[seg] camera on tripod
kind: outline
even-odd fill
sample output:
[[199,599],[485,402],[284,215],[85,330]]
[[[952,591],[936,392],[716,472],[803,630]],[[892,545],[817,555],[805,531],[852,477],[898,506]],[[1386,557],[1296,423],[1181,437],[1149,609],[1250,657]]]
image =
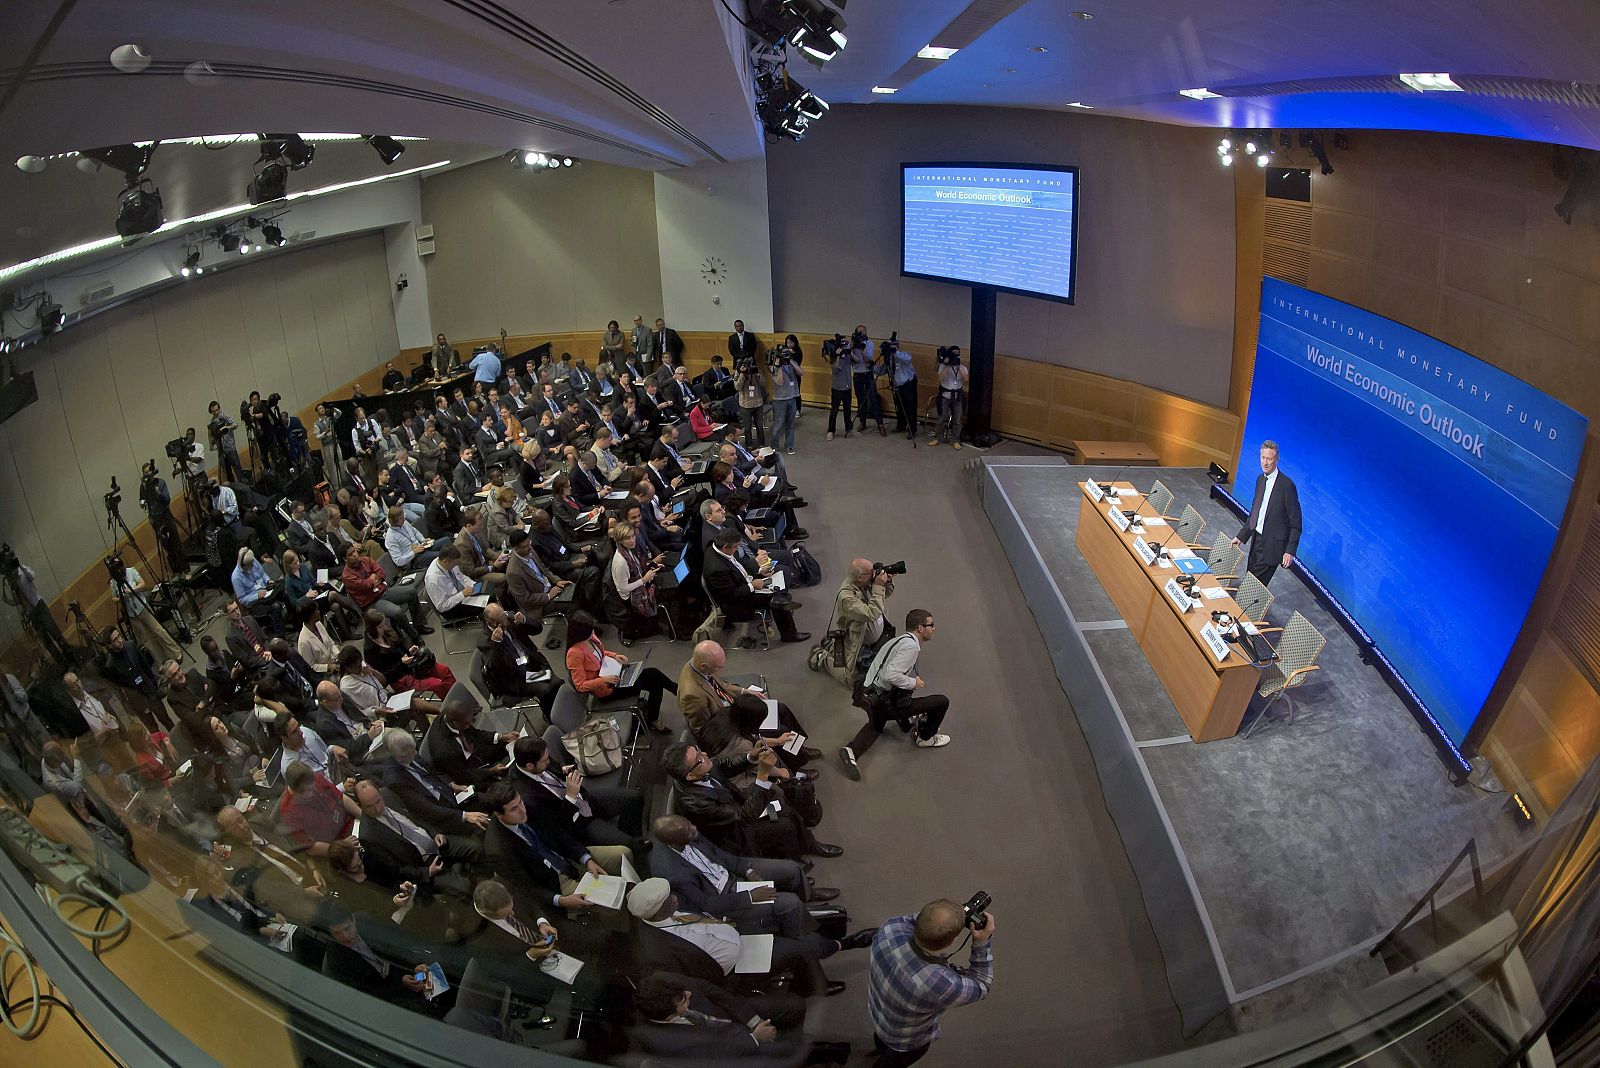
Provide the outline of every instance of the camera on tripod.
[[992,903],[992,896],[984,891],[979,890],[962,906],[965,917],[965,925],[970,929],[975,931],[981,929],[986,923],[985,915]]
[[164,452],[167,457],[175,461],[182,461],[186,459],[189,450],[186,438],[180,436],[168,442],[164,447]]
[[113,552],[103,558],[103,563],[107,570],[108,574],[114,582],[121,583],[124,579],[126,570],[124,561],[119,553]]
[[824,340],[822,347],[822,354],[830,363],[835,361],[838,357],[848,351],[850,345],[844,334],[835,333],[831,339]]
[[122,498],[122,491],[117,482],[116,477],[112,476],[109,490],[103,496],[104,505],[107,511],[115,511],[120,505]]
[[961,362],[961,350],[959,346],[941,346],[936,349],[936,357],[938,364],[948,366],[958,366]]
[[0,571],[9,574],[17,570],[21,563],[9,543],[0,544]]

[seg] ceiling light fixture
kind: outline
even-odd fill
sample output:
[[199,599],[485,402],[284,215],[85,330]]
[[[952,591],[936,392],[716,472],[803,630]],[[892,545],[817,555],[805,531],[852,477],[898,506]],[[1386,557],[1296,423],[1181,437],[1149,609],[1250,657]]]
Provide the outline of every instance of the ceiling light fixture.
[[125,245],[131,245],[159,229],[164,221],[164,214],[160,193],[147,178],[129,183],[120,196],[118,213],[115,226]]
[[280,227],[270,221],[261,225],[261,230],[264,241],[268,244],[275,247],[281,247],[287,244],[287,240],[283,235]]
[[1087,11],[1081,10],[1070,12],[1070,17],[1081,21],[1091,21],[1095,16],[1091,13]]
[[1213,93],[1208,89],[1203,87],[1180,90],[1178,95],[1195,100],[1204,100],[1220,98],[1220,94]]
[[286,198],[287,190],[288,169],[282,163],[274,161],[267,163],[258,170],[247,187],[247,194],[250,204],[258,205]]
[[386,165],[392,165],[404,151],[404,145],[391,136],[372,134],[362,135],[364,140],[375,150],[382,161]]
[[186,255],[184,262],[180,270],[181,276],[185,278],[202,276],[205,270],[201,265],[201,250],[197,248],[190,248]]
[[299,134],[267,134],[259,134],[262,160],[280,160],[293,170],[302,170],[311,163],[315,155],[315,145],[309,143]]
[[1067,107],[1086,110],[1094,110],[1094,106],[1081,102],[1071,102],[1065,105]]
[[47,160],[43,157],[32,155],[25,155],[17,158],[16,165],[23,173],[35,174],[40,173],[47,168]]
[[238,253],[241,247],[241,238],[239,234],[222,228],[215,235],[221,250],[225,253]]
[[1049,51],[1048,47],[1043,45],[1030,46],[1030,51],[1037,54],[1047,54]]
[[140,46],[135,44],[124,44],[114,49],[110,54],[110,62],[117,71],[125,73],[138,73],[148,68],[152,59],[151,55]]
[[917,58],[928,60],[944,61],[954,56],[960,50],[956,48],[947,48],[928,45],[918,51]]
[[1454,82],[1450,74],[1446,73],[1402,73],[1397,76],[1401,82],[1410,88],[1419,92],[1448,91],[1462,92],[1462,88]]
[[[893,95],[898,91],[896,87],[874,86],[871,89],[871,93],[879,95]],[[20,160],[18,166],[22,166]]]
[[1221,163],[1225,166],[1231,166],[1235,160],[1231,153],[1226,152],[1220,157]]
[[788,42],[798,47],[808,60],[819,66],[831,59],[847,45],[847,39],[843,31],[845,24],[843,17],[836,11],[826,6],[819,0],[785,0],[784,5],[798,21],[798,25],[791,30],[787,38]]
[[37,317],[41,334],[46,335],[52,334],[60,330],[64,322],[64,312],[60,305],[53,302],[46,292],[37,311]]

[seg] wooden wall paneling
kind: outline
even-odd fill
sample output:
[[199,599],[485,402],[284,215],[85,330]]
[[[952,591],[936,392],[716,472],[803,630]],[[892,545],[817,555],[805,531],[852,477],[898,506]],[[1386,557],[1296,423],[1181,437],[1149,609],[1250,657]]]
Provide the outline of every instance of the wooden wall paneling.
[[[345,327],[346,345],[340,361],[324,361],[319,373],[320,380],[329,384],[345,380],[365,368],[382,364],[393,357],[395,349],[392,345],[379,350],[372,317],[369,293],[369,277],[375,267],[370,249],[363,247],[355,261],[342,266],[335,264],[339,299],[339,316]],[[313,400],[326,392],[327,385],[308,385],[302,396],[304,400]],[[386,260],[381,268],[387,274]]]
[[[387,358],[399,348],[398,330],[395,309],[396,291],[390,275],[384,234],[374,234],[372,238],[372,249],[364,259],[367,264],[366,285],[367,314],[372,327],[372,352],[369,363]],[[329,369],[329,383],[340,380],[341,374]]]

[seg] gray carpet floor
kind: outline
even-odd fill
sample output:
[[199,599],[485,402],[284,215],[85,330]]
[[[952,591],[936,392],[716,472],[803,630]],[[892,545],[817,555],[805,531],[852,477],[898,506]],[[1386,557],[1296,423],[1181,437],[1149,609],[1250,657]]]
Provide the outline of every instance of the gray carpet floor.
[[[1298,716],[1292,727],[1276,718],[1248,741],[1241,737],[1200,745],[1192,743],[1158,679],[1074,544],[1079,504],[1076,482],[1095,468],[1015,467],[996,472],[1080,624],[1133,734],[1190,864],[1238,1001],[1303,969],[1310,969],[1384,933],[1475,836],[1486,866],[1516,847],[1518,831],[1501,809],[1505,798],[1451,785],[1427,738],[1375,670],[1361,663],[1353,641],[1316,603],[1309,589],[1286,572],[1274,577],[1271,622],[1281,626],[1294,610],[1304,613],[1328,639],[1320,671],[1296,693]],[[1195,504],[1215,530],[1236,531],[1240,521],[1207,496],[1209,484],[1202,470],[1120,471],[1142,490],[1158,475],[1183,503]],[[1352,984],[1365,984],[1382,972],[1350,966],[1341,970]]]

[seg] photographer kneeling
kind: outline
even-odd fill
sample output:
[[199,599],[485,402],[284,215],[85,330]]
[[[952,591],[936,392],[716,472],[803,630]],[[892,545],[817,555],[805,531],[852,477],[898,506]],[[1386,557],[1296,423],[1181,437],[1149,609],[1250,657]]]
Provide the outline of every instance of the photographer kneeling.
[[[871,657],[886,639],[894,636],[894,628],[887,621],[885,611],[887,598],[893,594],[893,576],[889,570],[877,567],[867,558],[852,559],[848,574],[836,592],[832,622],[829,632],[833,655],[819,661],[840,684],[853,689],[865,666],[864,661]],[[819,662],[814,660],[811,665],[816,668]]]
[[935,630],[932,612],[913,608],[906,616],[906,632],[880,648],[865,676],[859,698],[868,713],[868,720],[849,745],[840,749],[840,756],[844,771],[853,780],[860,781],[858,759],[878,738],[888,721],[895,720],[919,748],[936,748],[948,745],[951,738],[937,731],[949,709],[949,699],[943,695],[914,696],[926,683],[915,671],[922,645],[931,639]]
[[[964,906],[943,898],[929,903],[914,917],[905,914],[886,921],[875,936],[870,950],[868,1010],[873,1025],[878,1068],[904,1068],[923,1058],[940,1034],[940,1019],[944,1010],[985,999],[994,982],[992,947],[995,922],[988,910],[989,895],[980,892]],[[960,947],[953,945],[964,929],[970,929],[972,949],[967,969],[949,963]]]

